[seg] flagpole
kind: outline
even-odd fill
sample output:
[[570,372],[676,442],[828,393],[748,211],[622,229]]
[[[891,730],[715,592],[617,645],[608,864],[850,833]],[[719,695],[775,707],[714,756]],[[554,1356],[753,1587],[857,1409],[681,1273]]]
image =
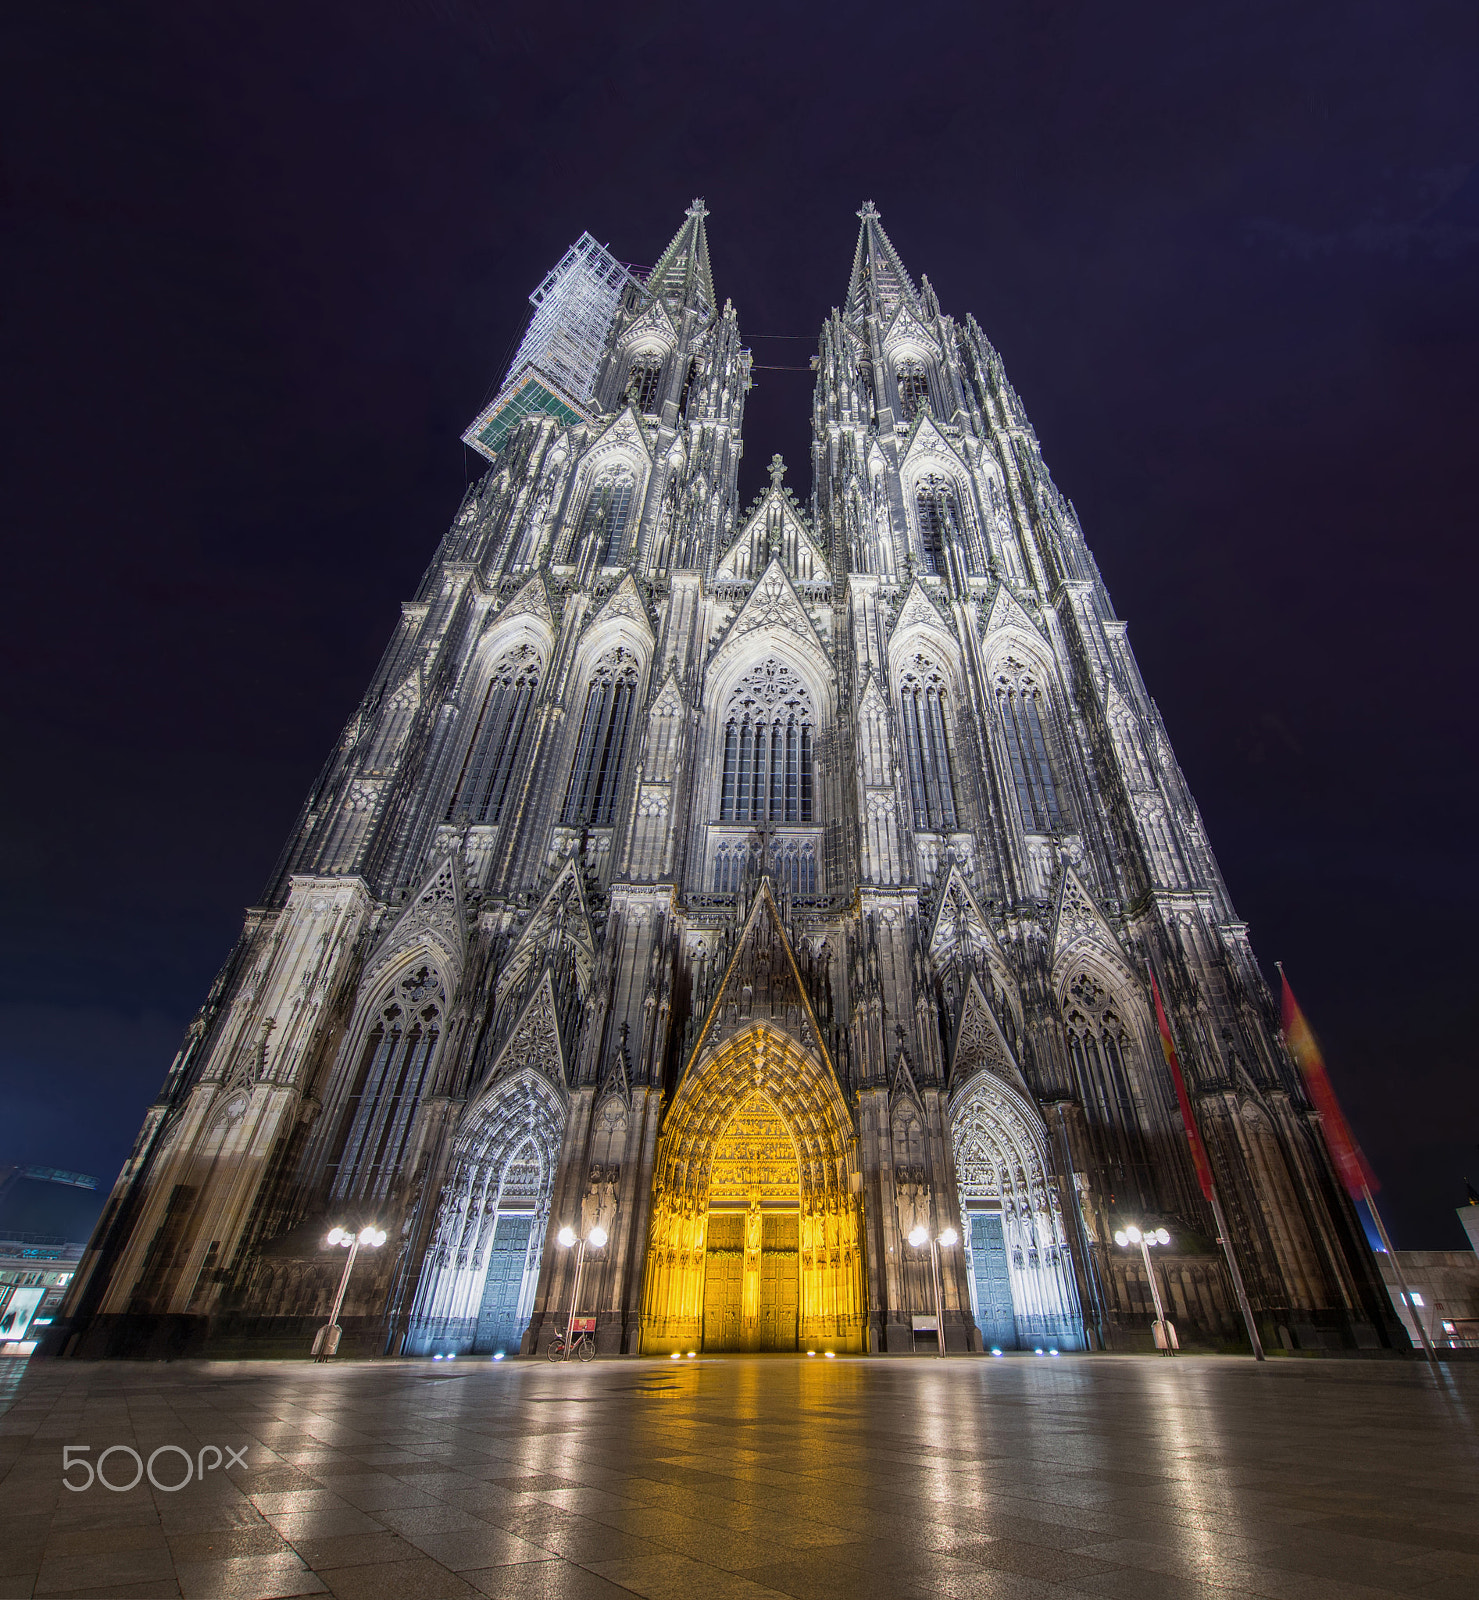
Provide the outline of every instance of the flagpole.
[[1205,1146],[1186,1087],[1162,1002],[1152,963],[1148,959],[1147,964],[1166,1063],[1172,1073],[1200,1185],[1212,1208],[1221,1243],[1255,1359],[1263,1362],[1266,1357],[1236,1259]]
[[1362,1187],[1363,1197],[1374,1222],[1385,1251],[1392,1263],[1400,1294],[1411,1312],[1424,1353],[1429,1362],[1436,1365],[1436,1356],[1429,1342],[1420,1313],[1420,1308],[1413,1301],[1403,1273],[1369,1186],[1363,1182]]
[[1230,1239],[1215,1181],[1209,1197],[1239,1304],[1256,1360],[1265,1361],[1265,1354]]
[[[1424,1353],[1434,1365],[1437,1361],[1373,1197],[1375,1178],[1344,1117],[1325,1068],[1319,1046],[1295,998],[1281,961],[1275,963],[1281,979],[1281,1015],[1286,1046],[1303,1075],[1306,1093],[1320,1127],[1329,1156],[1351,1200],[1364,1199],[1392,1268],[1402,1300],[1410,1309]],[[1379,1273],[1384,1291],[1387,1287],[1384,1276]]]

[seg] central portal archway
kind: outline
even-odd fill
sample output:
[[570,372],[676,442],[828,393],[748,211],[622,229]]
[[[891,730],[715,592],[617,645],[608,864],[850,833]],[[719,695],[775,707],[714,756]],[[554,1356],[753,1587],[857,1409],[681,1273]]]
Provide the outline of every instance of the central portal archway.
[[861,1213],[852,1178],[855,1165],[852,1122],[828,1068],[785,1031],[758,1023],[733,1037],[692,1067],[674,1101],[660,1139],[644,1296],[642,1351],[863,1349],[865,1326]]

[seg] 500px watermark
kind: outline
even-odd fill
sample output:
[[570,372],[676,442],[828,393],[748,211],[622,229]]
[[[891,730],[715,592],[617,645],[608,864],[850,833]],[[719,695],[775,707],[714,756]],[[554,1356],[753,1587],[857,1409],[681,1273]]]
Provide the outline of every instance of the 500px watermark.
[[[80,1458],[91,1454],[92,1446],[70,1445],[63,1448],[63,1484],[74,1492],[83,1492],[98,1484],[117,1493],[135,1489],[146,1475],[152,1487],[164,1492],[178,1492],[195,1479],[203,1480],[207,1472],[219,1469],[246,1468],[246,1448],[203,1446],[196,1457],[179,1445],[166,1444],[158,1447],[145,1459],[132,1446],[116,1445],[105,1448],[94,1461]],[[131,1458],[134,1469],[133,1477],[121,1482],[113,1482],[103,1469],[109,1458],[120,1455]],[[68,1474],[78,1470],[87,1473],[84,1481],[74,1482]],[[121,1478],[127,1470],[126,1465],[112,1470]],[[160,1464],[165,1479],[156,1474],[156,1463]],[[179,1476],[182,1462],[184,1476]]]

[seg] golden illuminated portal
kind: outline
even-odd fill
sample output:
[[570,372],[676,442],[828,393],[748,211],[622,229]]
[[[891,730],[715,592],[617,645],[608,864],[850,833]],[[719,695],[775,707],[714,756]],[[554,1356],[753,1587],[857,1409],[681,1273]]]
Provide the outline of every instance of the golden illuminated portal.
[[715,1145],[710,1165],[709,1212],[706,1240],[702,1344],[705,1350],[796,1349],[798,1334],[798,1216],[800,1181],[795,1147],[784,1119],[764,1096],[756,1092],[740,1107]]
[[660,1139],[644,1295],[644,1353],[692,1349],[863,1349],[865,1324],[860,1202],[853,1183],[852,1127],[831,1070],[787,1033],[772,1025],[754,1023],[693,1066],[676,1095]]

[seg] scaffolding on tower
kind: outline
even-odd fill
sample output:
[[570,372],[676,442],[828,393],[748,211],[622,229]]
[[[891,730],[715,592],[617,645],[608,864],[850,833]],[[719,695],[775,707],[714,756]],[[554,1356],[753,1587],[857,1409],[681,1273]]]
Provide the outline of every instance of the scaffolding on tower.
[[512,364],[495,398],[463,433],[463,441],[492,461],[510,433],[527,417],[535,413],[549,414],[566,424],[592,421],[593,384],[623,295],[629,285],[641,289],[640,279],[588,233],[583,233],[529,297],[535,310]]

